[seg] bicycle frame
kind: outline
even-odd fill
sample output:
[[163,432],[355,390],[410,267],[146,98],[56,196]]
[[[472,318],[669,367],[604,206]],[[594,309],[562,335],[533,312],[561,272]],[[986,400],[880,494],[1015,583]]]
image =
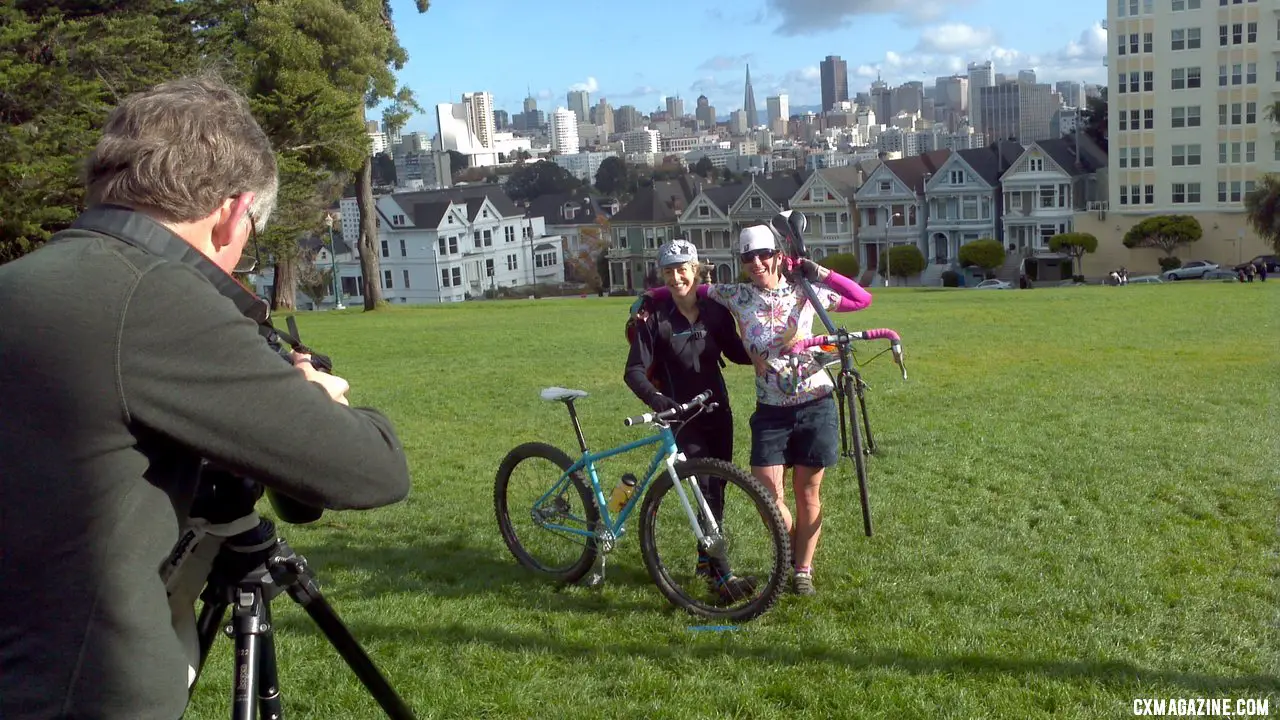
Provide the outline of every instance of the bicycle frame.
[[[708,539],[697,519],[684,488],[675,470],[675,462],[686,459],[678,448],[670,425],[659,422],[660,431],[650,436],[599,452],[589,451],[573,405],[568,403],[569,412],[583,453],[536,502],[534,507],[540,507],[550,498],[557,496],[568,486],[574,473],[585,471],[591,485],[591,490],[599,509],[602,528],[596,531],[547,523],[544,528],[558,530],[587,538],[593,538],[601,534],[614,538],[620,536],[629,517],[660,472],[664,469],[669,475],[698,542],[704,544]],[[634,451],[650,445],[658,445],[645,476],[638,480],[636,489],[615,516],[611,516],[608,504],[596,467],[597,462]],[[696,481],[692,486],[696,501],[713,534],[719,535],[720,529]],[[606,543],[604,551],[610,550],[612,543]]]

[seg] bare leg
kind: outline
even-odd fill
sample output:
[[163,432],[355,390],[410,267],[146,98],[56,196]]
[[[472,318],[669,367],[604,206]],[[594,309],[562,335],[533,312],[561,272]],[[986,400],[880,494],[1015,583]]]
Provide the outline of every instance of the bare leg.
[[813,559],[821,530],[822,518],[821,512],[820,487],[824,474],[824,468],[813,468],[802,466],[796,466],[794,472],[794,490],[796,497],[796,527],[793,547],[794,563],[797,568],[810,567]]
[[783,518],[784,525],[789,533],[793,531],[793,519],[785,501],[784,476],[785,465],[775,465],[773,466],[751,466],[752,473],[762,484],[766,490],[772,494]]

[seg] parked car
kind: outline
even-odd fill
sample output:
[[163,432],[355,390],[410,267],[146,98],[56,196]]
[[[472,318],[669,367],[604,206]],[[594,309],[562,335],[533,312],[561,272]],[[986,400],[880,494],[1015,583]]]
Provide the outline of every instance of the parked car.
[[1239,280],[1236,271],[1219,268],[1207,272],[1201,277],[1205,280],[1221,280],[1232,281]]
[[985,280],[972,288],[975,289],[1011,289],[1013,285],[1005,281],[993,278]]
[[1241,263],[1233,267],[1234,272],[1244,269],[1247,265],[1259,265],[1265,261],[1268,273],[1280,273],[1280,259],[1275,255],[1260,255],[1244,263]]
[[1126,284],[1141,284],[1162,283],[1164,282],[1159,275],[1148,275],[1144,276],[1140,276],[1129,278]]
[[1172,281],[1196,278],[1202,278],[1207,272],[1219,268],[1218,264],[1200,260],[1194,260],[1186,263],[1180,267],[1166,272],[1163,275],[1164,279]]

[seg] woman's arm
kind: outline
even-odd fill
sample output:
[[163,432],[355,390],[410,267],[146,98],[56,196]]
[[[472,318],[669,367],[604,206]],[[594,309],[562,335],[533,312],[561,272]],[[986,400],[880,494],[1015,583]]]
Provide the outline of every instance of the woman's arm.
[[802,271],[806,277],[824,284],[838,296],[827,302],[828,310],[838,312],[848,312],[862,310],[871,305],[872,299],[871,294],[854,281],[834,271],[819,265],[811,260],[805,258],[802,262]]
[[630,338],[630,348],[624,372],[624,382],[639,399],[655,411],[662,411],[675,406],[674,401],[661,393],[648,377],[648,369],[658,361],[656,355],[656,339],[651,315],[645,319],[636,319]]

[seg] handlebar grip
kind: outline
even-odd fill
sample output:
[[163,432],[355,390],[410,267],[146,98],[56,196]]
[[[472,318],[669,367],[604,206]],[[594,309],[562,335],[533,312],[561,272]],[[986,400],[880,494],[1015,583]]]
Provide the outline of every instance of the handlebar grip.
[[866,339],[872,340],[879,339],[888,339],[897,342],[902,338],[893,330],[886,328],[877,328],[863,331],[862,336]]

